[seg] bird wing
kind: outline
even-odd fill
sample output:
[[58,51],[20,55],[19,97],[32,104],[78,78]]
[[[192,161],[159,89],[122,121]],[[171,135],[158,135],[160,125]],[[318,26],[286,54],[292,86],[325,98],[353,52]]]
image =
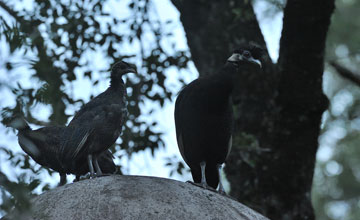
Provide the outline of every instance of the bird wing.
[[175,105],[175,109],[174,114],[175,122],[176,134],[178,146],[180,153],[186,163],[188,164],[188,162],[185,156],[185,148],[188,147],[186,143],[186,131],[184,127],[182,126],[184,123],[184,113],[181,108],[185,97],[184,98],[185,94],[183,91],[186,90],[186,86],[179,94],[176,100]]
[[69,124],[64,133],[63,138],[63,143],[61,146],[61,153],[62,157],[66,160],[74,160],[80,156],[86,149],[87,143],[85,142],[89,141],[91,135],[95,130],[97,126],[102,123],[102,120],[99,120],[99,117],[96,117],[99,110],[95,108],[88,111],[84,112],[79,116],[74,117],[74,118]]
[[176,135],[178,147],[181,155],[184,159],[185,161],[184,150],[182,132],[181,133],[182,129],[181,126],[179,122],[179,121],[181,117],[181,113],[178,109],[178,107],[180,104],[183,96],[181,92],[180,92],[176,100],[175,105],[174,117],[175,121]]
[[61,160],[64,161],[71,161],[77,158],[77,157],[84,146],[89,137],[91,130],[86,127],[88,126],[68,126],[64,132],[62,139],[62,143],[60,149]]
[[91,131],[87,131],[82,137],[80,142],[76,147],[72,154],[71,158],[76,158],[76,157],[79,153],[85,144],[88,139],[89,135],[90,135]]
[[89,138],[90,134],[92,131],[92,123],[97,122],[95,118],[97,110],[105,103],[103,103],[106,97],[106,91],[97,96],[89,102],[84,105],[75,115],[68,125],[63,133],[62,138],[62,143],[60,149],[60,154],[63,161],[74,160],[79,154],[84,147],[86,142]]
[[109,94],[108,90],[106,90],[106,91],[100,94],[84,105],[81,108],[75,115],[71,122],[69,124],[73,121],[83,116],[83,114],[87,114],[92,111],[96,109],[100,106],[102,106],[106,104],[106,99],[108,98]]
[[233,139],[231,134],[228,144],[228,150],[227,154],[225,158],[229,158],[228,157],[231,151],[232,145],[232,139]]
[[179,133],[181,132],[177,133],[177,141],[179,149],[181,155],[185,161],[187,164],[187,162],[184,152],[183,137],[181,133]]
[[102,94],[97,97],[88,103],[77,113],[69,124],[64,135],[63,139],[65,139],[64,143],[61,148],[62,154],[68,159],[75,159],[84,154],[89,149],[90,143],[92,143],[95,138],[100,138],[104,140],[102,144],[105,148],[111,146],[116,140],[118,136],[114,135],[119,127],[121,128],[121,122],[123,124],[125,111],[124,112],[125,105],[122,103],[115,104],[111,101],[111,97],[104,97],[100,100]]

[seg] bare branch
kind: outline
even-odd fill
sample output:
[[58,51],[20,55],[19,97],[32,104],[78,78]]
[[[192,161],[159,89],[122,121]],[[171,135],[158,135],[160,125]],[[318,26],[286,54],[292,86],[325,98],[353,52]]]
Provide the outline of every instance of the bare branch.
[[356,73],[343,66],[339,64],[334,61],[330,61],[329,63],[338,73],[339,74],[345,78],[358,85],[359,87],[360,85],[360,74],[358,73]]

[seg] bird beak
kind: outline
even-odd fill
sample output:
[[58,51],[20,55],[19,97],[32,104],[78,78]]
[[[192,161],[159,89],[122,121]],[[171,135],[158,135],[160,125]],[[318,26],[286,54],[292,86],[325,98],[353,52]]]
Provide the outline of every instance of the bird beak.
[[260,60],[255,59],[252,57],[245,57],[238,53],[233,53],[228,59],[229,62],[235,62],[235,63],[243,61],[253,63],[259,65],[260,68],[262,68],[262,64],[261,64]]
[[137,74],[138,72],[137,73],[137,69],[136,65],[132,64],[128,64],[131,66],[128,68],[128,72],[134,73]]
[[259,65],[260,68],[262,68],[262,65],[260,60],[255,59],[251,57],[246,59],[248,60],[248,61],[255,64]]

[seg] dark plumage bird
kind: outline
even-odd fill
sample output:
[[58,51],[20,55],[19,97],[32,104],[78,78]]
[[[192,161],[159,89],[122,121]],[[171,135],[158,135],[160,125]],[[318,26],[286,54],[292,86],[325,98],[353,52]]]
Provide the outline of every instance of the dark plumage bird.
[[242,71],[251,70],[252,67],[258,69],[262,66],[259,60],[261,48],[247,46],[240,49],[235,50],[221,70],[214,74],[196,79],[182,89],[177,98],[175,106],[175,121],[178,146],[182,157],[190,168],[194,182],[199,183],[206,188],[208,185],[215,189],[219,186],[219,191],[224,193],[223,187],[219,178],[222,165],[229,154],[232,142],[233,117],[232,104],[232,93],[233,89],[236,85],[236,76],[242,75]]
[[[59,185],[62,185],[66,183],[66,174],[72,174],[76,175],[76,179],[79,180],[80,176],[85,174],[89,172],[88,166],[81,166],[77,169],[70,170],[64,168],[63,162],[59,158],[60,148],[62,135],[64,131],[65,127],[63,126],[50,126],[41,128],[33,131],[25,120],[19,117],[15,119],[11,122],[10,126],[18,130],[18,140],[19,144],[24,151],[26,153],[36,162],[42,166],[52,169],[60,173],[60,181]],[[101,154],[99,162],[100,166],[105,173],[113,173],[116,171],[116,167],[113,161],[112,155],[110,151],[106,151]],[[81,163],[86,165],[86,160]]]
[[77,112],[67,127],[64,133],[65,138],[61,148],[61,154],[63,159],[66,163],[66,167],[76,167],[77,162],[87,159],[90,172],[92,177],[94,177],[94,167],[95,167],[97,175],[102,175],[102,171],[98,164],[98,158],[101,153],[113,145],[121,133],[123,124],[127,115],[126,98],[126,89],[122,77],[125,73],[136,73],[136,68],[134,65],[121,61],[113,65],[111,72],[111,80],[109,88],[86,104]]

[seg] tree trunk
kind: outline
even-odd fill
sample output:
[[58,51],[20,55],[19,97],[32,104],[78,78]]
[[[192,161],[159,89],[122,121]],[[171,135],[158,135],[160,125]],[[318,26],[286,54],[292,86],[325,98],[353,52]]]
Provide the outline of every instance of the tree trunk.
[[[324,55],[326,35],[334,7],[334,0],[288,0],[284,13],[283,29],[280,44],[279,60],[277,64],[272,63],[267,52],[263,58],[263,71],[247,76],[243,76],[234,94],[236,119],[236,128],[234,132],[233,147],[225,169],[226,175],[231,184],[231,195],[235,197],[241,202],[255,209],[272,219],[315,219],[310,195],[322,113],[327,107],[328,99],[322,94],[322,80]],[[265,43],[250,1],[219,1],[211,0],[207,1],[197,0],[189,1],[171,0],[180,12],[193,60],[201,75],[214,73],[220,68],[231,53],[239,44],[253,42],[265,48]]]

